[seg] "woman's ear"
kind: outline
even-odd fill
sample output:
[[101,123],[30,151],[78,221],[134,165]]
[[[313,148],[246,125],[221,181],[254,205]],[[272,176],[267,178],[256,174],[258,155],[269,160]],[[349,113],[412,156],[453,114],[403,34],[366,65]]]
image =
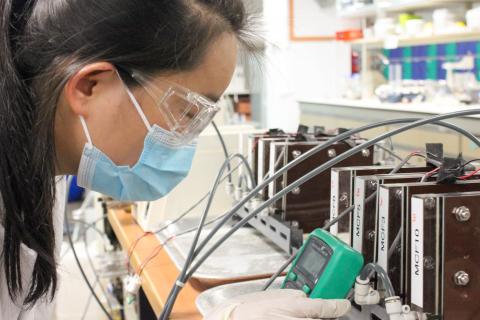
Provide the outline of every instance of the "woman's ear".
[[70,78],[64,88],[64,96],[71,112],[79,116],[88,117],[94,106],[98,106],[100,101],[109,100],[103,95],[107,94],[109,86],[113,85],[117,85],[121,82],[118,76],[115,66],[107,62],[98,62],[96,63],[88,64],[81,69]]

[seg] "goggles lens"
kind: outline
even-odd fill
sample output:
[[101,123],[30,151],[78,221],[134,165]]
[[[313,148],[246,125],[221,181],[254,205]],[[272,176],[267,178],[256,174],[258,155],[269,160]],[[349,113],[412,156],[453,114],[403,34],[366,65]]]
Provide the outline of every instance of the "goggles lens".
[[191,142],[204,130],[213,119],[219,109],[216,103],[201,95],[174,83],[163,81],[157,81],[155,82],[135,73],[132,76],[147,92],[155,103],[165,122],[166,129],[174,134],[183,143],[187,144]]

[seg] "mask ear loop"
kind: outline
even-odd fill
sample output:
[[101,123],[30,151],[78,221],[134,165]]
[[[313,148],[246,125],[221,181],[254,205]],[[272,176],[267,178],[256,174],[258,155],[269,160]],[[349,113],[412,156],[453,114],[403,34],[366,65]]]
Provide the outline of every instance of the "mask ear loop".
[[127,93],[128,94],[131,101],[135,107],[145,125],[148,131],[150,132],[152,131],[152,127],[149,122],[147,118],[139,104],[137,100],[134,96],[130,90],[127,86],[125,86]]
[[126,84],[123,81],[117,69],[116,71],[117,75],[123,84],[128,95],[131,101],[135,107],[137,111],[145,125],[148,131],[150,132],[153,130],[147,118],[139,104],[137,100]]
[[92,148],[93,146],[92,140],[90,134],[85,120],[83,116],[80,115],[80,121],[82,125],[85,135],[87,139],[87,144],[88,148]]

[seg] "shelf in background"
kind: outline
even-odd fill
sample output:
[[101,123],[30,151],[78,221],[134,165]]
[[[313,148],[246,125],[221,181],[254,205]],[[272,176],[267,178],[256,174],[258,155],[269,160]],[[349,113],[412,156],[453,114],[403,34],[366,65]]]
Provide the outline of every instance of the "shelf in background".
[[402,0],[400,1],[377,1],[379,2],[376,6],[381,10],[392,13],[406,11],[427,9],[438,8],[442,6],[454,5],[458,5],[462,3],[471,3],[476,0],[427,0]]
[[476,0],[462,0],[458,1],[452,0],[401,0],[399,1],[379,1],[375,4],[354,8],[342,10],[339,11],[339,16],[345,18],[362,18],[373,17],[379,12],[383,12],[392,13],[406,11],[427,9],[450,5],[457,5],[460,3],[470,3]]
[[[413,46],[417,45],[430,44],[436,44],[456,42],[475,41],[480,41],[480,31],[475,32],[463,32],[447,34],[427,36],[411,37],[398,37],[394,36],[390,39],[361,39],[350,42],[353,46],[365,46],[368,48],[376,49],[385,47],[386,42],[390,43],[389,47],[391,50],[391,43],[396,41],[398,47]],[[395,40],[394,38],[398,38]]]
[[[366,109],[386,111],[394,111],[412,113],[419,113],[432,115],[472,109],[480,108],[480,105],[466,105],[460,104],[452,105],[446,104],[422,103],[413,103],[409,104],[395,103],[383,103],[376,99],[358,100],[354,100],[342,98],[325,98],[321,99],[313,97],[304,97],[297,100],[301,103],[313,104],[321,106],[340,107],[346,107],[362,109]],[[480,115],[474,115],[470,116],[466,116],[466,118],[472,118],[479,119]]]
[[338,12],[338,16],[344,18],[362,18],[374,16],[377,14],[377,10],[378,10],[377,6],[372,4],[373,5],[368,5],[360,6],[355,8],[351,8],[340,10]]

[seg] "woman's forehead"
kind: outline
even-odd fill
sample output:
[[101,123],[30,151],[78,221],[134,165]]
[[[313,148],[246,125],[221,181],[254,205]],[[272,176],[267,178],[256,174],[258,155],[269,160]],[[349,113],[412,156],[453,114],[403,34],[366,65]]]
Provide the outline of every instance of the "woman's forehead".
[[238,42],[234,34],[225,33],[213,42],[207,49],[204,57],[201,63],[192,70],[188,71],[157,76],[159,80],[166,80],[180,85],[190,90],[201,94],[215,101],[219,99],[230,83],[235,69],[237,60]]

